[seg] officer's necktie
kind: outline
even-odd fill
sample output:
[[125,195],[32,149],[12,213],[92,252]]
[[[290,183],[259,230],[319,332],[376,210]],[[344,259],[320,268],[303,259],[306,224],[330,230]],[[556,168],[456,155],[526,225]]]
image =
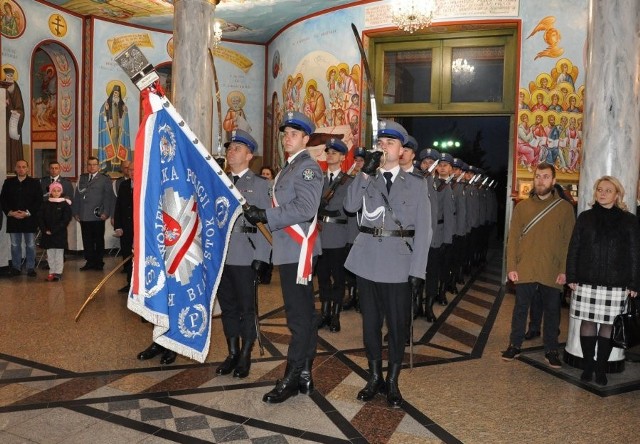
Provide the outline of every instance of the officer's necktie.
[[94,176],[93,174],[89,174],[89,182],[91,182]]
[[386,181],[386,187],[389,194],[392,185],[392,181],[393,173],[389,172],[384,172],[383,175]]
[[239,179],[239,176],[235,175],[233,175],[233,181],[234,185],[236,184]]
[[331,185],[333,181],[334,177],[334,173],[330,173],[329,178],[329,185]]
[[289,163],[287,160],[284,165],[283,169],[287,167],[289,164]]

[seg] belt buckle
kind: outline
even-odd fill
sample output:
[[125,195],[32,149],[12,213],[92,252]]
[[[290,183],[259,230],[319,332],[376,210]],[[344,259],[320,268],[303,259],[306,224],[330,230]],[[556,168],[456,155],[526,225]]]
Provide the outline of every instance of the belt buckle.
[[373,237],[382,237],[384,229],[383,228],[375,227],[373,229]]

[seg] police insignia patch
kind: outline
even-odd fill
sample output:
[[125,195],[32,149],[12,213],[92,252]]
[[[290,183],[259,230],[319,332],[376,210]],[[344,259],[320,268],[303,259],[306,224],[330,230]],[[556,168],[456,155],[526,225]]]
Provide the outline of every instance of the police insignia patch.
[[302,172],[302,176],[305,181],[310,181],[314,179],[315,178],[315,174],[313,170],[311,169],[306,169]]

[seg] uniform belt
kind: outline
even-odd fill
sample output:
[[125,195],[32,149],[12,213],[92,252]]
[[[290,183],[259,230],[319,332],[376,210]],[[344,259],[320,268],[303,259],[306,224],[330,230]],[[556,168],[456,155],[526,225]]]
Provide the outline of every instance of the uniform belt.
[[444,223],[444,219],[441,219],[437,221],[437,224],[442,224]]
[[409,238],[414,237],[415,230],[387,230],[379,228],[374,228],[361,226],[359,229],[360,232],[370,234],[374,237],[400,237]]
[[324,216],[321,218],[321,222],[326,223],[345,224],[347,224],[347,219],[334,217]]
[[245,226],[241,226],[239,227],[234,227],[232,231],[232,232],[237,233],[257,233],[257,228],[255,227]]

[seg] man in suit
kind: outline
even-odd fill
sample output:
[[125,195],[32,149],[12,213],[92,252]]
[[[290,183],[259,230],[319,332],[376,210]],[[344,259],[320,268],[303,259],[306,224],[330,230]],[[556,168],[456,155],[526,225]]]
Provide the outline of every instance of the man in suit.
[[105,220],[109,218],[114,202],[114,195],[110,178],[99,171],[99,160],[93,156],[88,158],[87,165],[87,172],[80,176],[73,200],[72,209],[75,219],[80,222],[84,252],[86,263],[80,270],[102,270],[104,265],[103,259],[104,249]]
[[317,343],[317,325],[313,293],[312,276],[313,259],[322,252],[317,229],[317,214],[322,194],[323,176],[319,166],[306,149],[310,136],[315,130],[315,126],[303,113],[292,111],[285,113],[283,122],[279,129],[284,133],[283,144],[289,158],[275,180],[273,191],[273,208],[262,209],[253,205],[245,212],[245,218],[252,224],[258,222],[267,223],[273,234],[273,264],[278,265],[288,327],[292,335],[287,354],[287,366],[284,377],[278,381],[274,389],[264,395],[263,401],[269,403],[280,403],[299,393],[310,393],[313,389],[311,371]]
[[340,313],[345,292],[345,276],[344,263],[346,259],[346,246],[348,239],[348,220],[343,208],[344,199],[349,185],[352,179],[341,171],[341,165],[349,148],[341,139],[331,138],[325,144],[327,171],[323,187],[323,193],[318,215],[321,226],[320,238],[322,246],[322,254],[318,260],[316,272],[317,273],[321,306],[321,319],[318,329],[326,326],[333,332],[339,332],[341,328],[340,321]]
[[[404,402],[397,385],[404,353],[407,318],[412,296],[421,292],[427,264],[428,250],[432,235],[430,207],[426,182],[423,177],[406,172],[400,168],[399,159],[408,135],[404,127],[395,122],[383,120],[379,124],[378,145],[386,155],[386,162],[380,168],[380,156],[377,152],[369,153],[364,166],[349,187],[344,207],[349,212],[363,211],[359,235],[356,239],[345,264],[357,277],[363,323],[363,338],[370,372],[367,384],[357,395],[358,400],[369,401],[379,393],[386,393],[388,405],[398,407]],[[382,325],[386,318],[388,329],[388,368],[386,382],[382,376]]]
[[[134,211],[133,180],[129,177],[121,182],[117,194],[113,218],[114,235],[120,238],[120,250],[122,258],[128,258],[132,253],[134,234],[134,226],[133,215]],[[123,267],[126,273],[126,277],[127,281],[126,285],[118,290],[119,293],[129,293],[132,271],[132,262],[130,259]],[[127,162],[127,167],[133,168],[133,162]]]
[[[241,215],[237,219],[233,228],[218,292],[218,298],[222,312],[222,324],[228,347],[228,355],[224,362],[215,370],[218,375],[225,375],[233,372],[233,377],[244,378],[248,376],[251,363],[251,352],[257,336],[255,321],[255,287],[258,277],[268,265],[271,248],[264,236]],[[269,182],[249,169],[249,164],[258,145],[254,138],[246,131],[237,129],[232,131],[230,141],[225,143],[227,164],[230,170],[232,179],[236,187],[245,198],[248,204],[263,208],[270,207]]]
[[60,165],[58,161],[51,161],[49,164],[49,176],[42,177],[40,180],[40,184],[42,192],[43,200],[48,200],[49,196],[49,187],[52,183],[57,182],[61,183],[63,190],[63,194],[62,196],[70,200],[73,198],[74,192],[73,186],[69,179],[60,175],[61,169]]
[[38,229],[38,214],[42,201],[40,186],[38,180],[29,176],[29,166],[26,160],[18,160],[15,165],[16,176],[7,178],[4,183],[0,195],[1,206],[7,218],[6,232],[10,234],[11,244],[11,264],[10,275],[15,276],[21,274],[22,256],[22,243],[24,238],[27,274],[30,277],[36,277],[35,264],[35,235]]

